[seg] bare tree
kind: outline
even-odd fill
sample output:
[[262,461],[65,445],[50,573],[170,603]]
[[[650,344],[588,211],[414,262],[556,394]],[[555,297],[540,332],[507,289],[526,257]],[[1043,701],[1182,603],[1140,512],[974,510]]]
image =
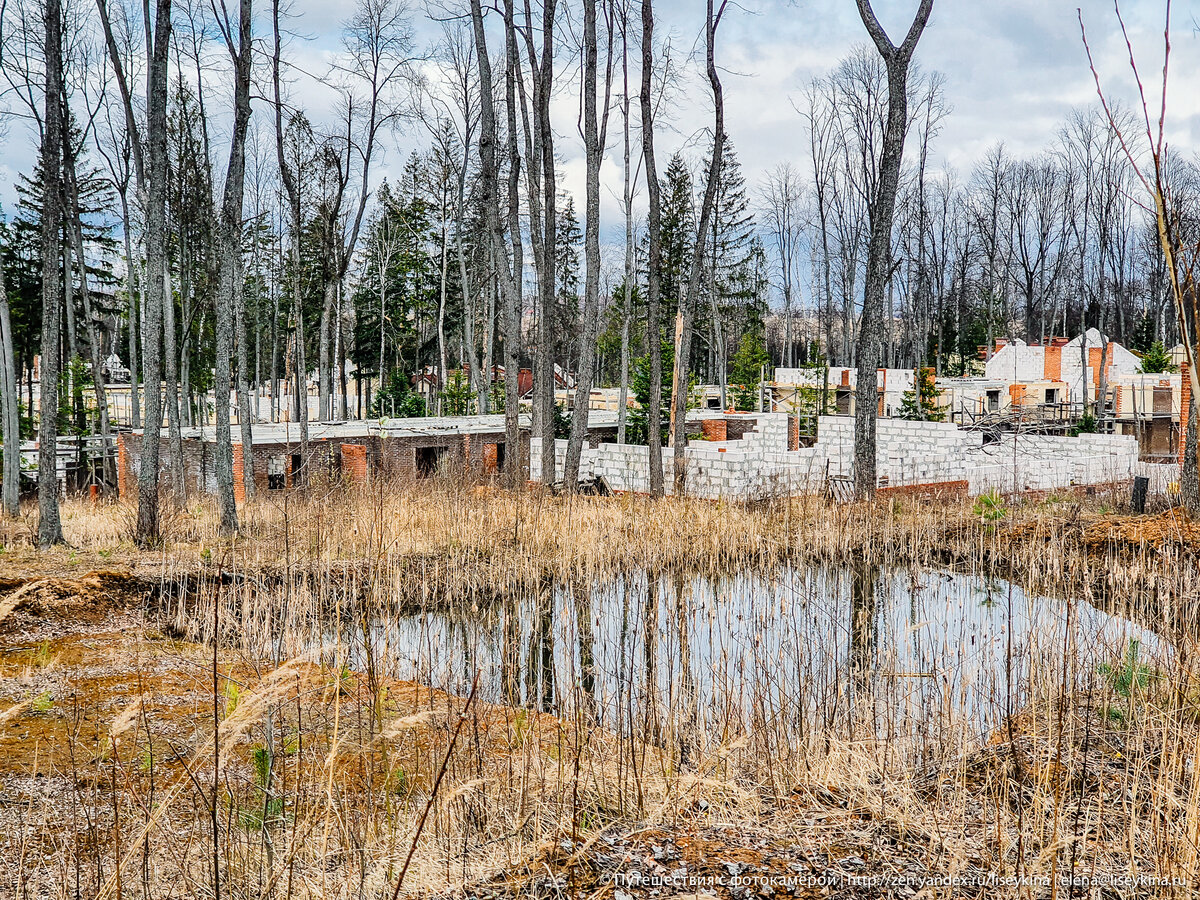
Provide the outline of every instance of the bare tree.
[[5,516],[19,517],[20,427],[17,378],[10,307],[4,277],[3,267],[0,265],[0,429],[4,437],[3,458],[3,482],[0,491],[0,508]]
[[508,194],[513,256],[511,270],[506,242],[506,229],[500,215],[499,173],[497,163],[498,142],[491,60],[488,52],[483,12],[480,0],[471,0],[470,6],[475,48],[475,58],[479,76],[480,114],[479,140],[480,180],[489,246],[488,257],[492,260],[503,298],[505,389],[505,412],[506,456],[504,464],[504,480],[514,488],[521,481],[520,438],[518,402],[517,354],[520,340],[520,295],[521,247],[519,215],[519,188],[520,158],[516,150],[516,69],[518,57],[513,6],[513,0],[506,0],[504,11],[506,58],[506,102],[508,113],[509,173]]
[[42,287],[43,319],[41,352],[38,486],[39,504],[38,542],[41,547],[63,542],[59,507],[57,466],[57,425],[61,328],[63,308],[63,274],[59,266],[59,248],[63,217],[62,202],[62,154],[65,128],[63,118],[63,91],[62,10],[59,0],[44,0],[44,77],[45,89],[41,155],[43,180],[42,217]]
[[146,122],[144,135],[137,121],[130,81],[113,29],[107,0],[96,0],[106,45],[123,107],[130,140],[134,175],[143,208],[146,255],[146,292],[143,315],[144,357],[146,375],[144,427],[138,477],[138,501],[137,540],[147,546],[159,539],[159,453],[162,417],[163,333],[165,304],[169,301],[166,245],[167,154],[167,82],[171,27],[171,0],[155,0],[153,22],[149,20],[149,3],[144,7],[146,39],[150,54],[146,83]]
[[[282,51],[282,33],[280,27],[280,0],[272,0],[273,49],[272,66],[273,105],[278,169],[288,202],[290,217],[290,247],[292,267],[291,301],[294,332],[293,366],[295,401],[295,417],[299,424],[299,435],[302,458],[307,458],[309,433],[308,426],[308,391],[301,275],[301,251],[302,229],[301,162],[300,153],[295,160],[288,160],[283,112],[284,106],[281,81]],[[307,126],[307,121],[293,115],[291,124]]]
[[613,70],[613,26],[611,5],[604,3],[607,41],[602,100],[597,110],[599,89],[598,78],[597,0],[584,0],[584,16],[582,90],[584,107],[582,113],[587,172],[586,177],[585,250],[585,292],[580,359],[570,434],[564,468],[564,484],[568,490],[574,490],[578,484],[582,447],[588,431],[590,398],[594,377],[599,310],[600,254],[600,171],[607,134]]
[[617,443],[625,444],[628,413],[629,372],[630,364],[630,325],[633,314],[634,264],[633,198],[636,175],[632,162],[631,143],[631,98],[629,72],[629,35],[631,0],[619,0],[618,19],[621,31],[622,87],[623,155],[623,190],[622,197],[625,229],[624,258],[624,280],[622,292],[618,427]]
[[[341,94],[342,117],[340,134],[331,135],[325,143],[326,174],[334,179],[322,205],[324,257],[322,268],[323,300],[318,351],[319,414],[322,420],[333,418],[334,340],[345,318],[339,307],[344,296],[343,284],[357,245],[371,189],[372,168],[378,161],[381,133],[395,125],[403,113],[397,88],[411,77],[413,39],[405,0],[361,0],[345,29],[346,62],[335,67],[342,77]],[[343,210],[343,202],[349,200],[350,179],[356,170],[358,196],[349,210]],[[341,413],[346,413],[344,384],[341,393]],[[344,361],[339,359],[336,363],[344,382]]]
[[904,41],[898,46],[894,45],[874,14],[869,0],[857,0],[860,16],[888,70],[888,120],[879,159],[879,179],[871,198],[871,232],[864,289],[864,302],[856,357],[857,367],[855,442],[855,491],[859,497],[873,497],[876,486],[876,466],[877,370],[880,354],[884,299],[891,268],[891,234],[908,120],[908,77],[911,60],[931,13],[933,0],[922,0]]
[[[681,496],[685,487],[686,413],[690,353],[694,302],[701,290],[701,281],[704,274],[704,254],[697,252],[693,254],[685,293],[680,302],[672,383],[671,434],[673,449],[673,470],[674,494]],[[724,108],[723,91],[715,61],[716,32],[727,7],[728,0],[722,0],[714,14],[714,0],[707,0],[705,31],[706,69],[714,104],[713,148],[710,155],[697,231],[697,247],[701,244],[708,231],[722,174],[722,164],[727,138],[724,128]],[[724,370],[723,356],[720,369]]]
[[1200,263],[1200,241],[1187,228],[1170,179],[1171,158],[1168,153],[1165,132],[1170,52],[1170,5],[1165,3],[1164,46],[1160,108],[1156,131],[1152,125],[1145,91],[1118,3],[1115,8],[1122,35],[1130,51],[1130,67],[1140,95],[1149,163],[1142,163],[1106,97],[1088,44],[1081,11],[1079,17],[1083,40],[1102,106],[1114,135],[1141,185],[1151,201],[1160,248],[1165,258],[1169,286],[1176,313],[1176,322],[1184,349],[1191,389],[1192,406],[1188,433],[1183,437],[1186,445],[1181,483],[1182,501],[1192,515],[1200,514],[1200,475],[1196,451],[1196,413],[1200,387],[1200,373],[1197,369],[1197,357],[1200,353],[1200,283],[1197,278],[1197,267]]
[[254,487],[251,418],[246,380],[247,359],[242,276],[242,223],[245,173],[245,146],[251,112],[250,95],[252,40],[252,0],[240,0],[236,24],[232,19],[223,0],[218,11],[214,1],[214,13],[232,63],[234,76],[234,118],[219,224],[220,269],[216,308],[216,355],[214,387],[217,398],[216,470],[221,530],[226,533],[237,532],[238,523],[233,481],[233,464],[229,408],[231,356],[236,319],[238,352],[238,398],[243,464],[243,484],[246,497],[252,496]]
[[647,419],[649,454],[649,485],[651,497],[661,497],[664,491],[661,434],[662,364],[660,317],[660,303],[662,256],[661,237],[661,195],[655,159],[654,138],[654,117],[652,104],[654,0],[641,0],[642,32],[642,64],[640,94],[640,106],[642,129],[642,149],[646,175],[648,202],[647,234],[648,242],[647,275],[647,338],[649,357],[650,392]]
[[795,365],[793,323],[793,309],[798,291],[800,251],[802,235],[801,206],[804,198],[799,172],[789,163],[778,164],[768,175],[764,193],[766,223],[774,248],[780,288],[784,307],[784,364],[789,367]]

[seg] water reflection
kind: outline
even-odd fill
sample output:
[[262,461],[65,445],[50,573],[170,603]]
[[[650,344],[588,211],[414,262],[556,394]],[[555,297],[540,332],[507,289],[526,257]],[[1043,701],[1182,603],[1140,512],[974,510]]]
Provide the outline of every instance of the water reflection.
[[1055,684],[1094,677],[1100,665],[1121,657],[1130,638],[1139,640],[1146,664],[1162,665],[1169,648],[1137,626],[1088,606],[1029,596],[1008,582],[934,572],[916,575],[861,563],[851,566],[782,569],[772,575],[742,575],[720,578],[632,573],[591,590],[548,584],[532,595],[461,615],[430,613],[375,621],[366,634],[350,635],[350,666],[372,662],[390,676],[411,679],[462,694],[479,669],[481,698],[584,718],[587,723],[643,737],[650,745],[672,744],[685,761],[700,742],[741,731],[748,723],[767,724],[788,738],[803,739],[814,724],[862,723],[880,733],[921,733],[934,742],[964,722],[981,735],[1027,699],[1031,679]]

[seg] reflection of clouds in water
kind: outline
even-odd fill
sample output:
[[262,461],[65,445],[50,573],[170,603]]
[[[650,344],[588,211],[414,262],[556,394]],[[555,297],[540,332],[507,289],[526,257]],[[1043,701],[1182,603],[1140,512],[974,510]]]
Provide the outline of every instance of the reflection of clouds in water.
[[[551,669],[555,708],[570,711],[588,680],[581,668],[581,647],[594,666],[594,701],[604,726],[626,728],[651,704],[660,721],[691,721],[715,731],[756,718],[834,722],[846,717],[853,700],[869,688],[874,695],[873,716],[900,733],[912,728],[927,734],[955,724],[983,734],[1027,700],[1029,682],[1061,684],[1068,659],[1067,684],[1083,685],[1095,679],[1101,665],[1123,658],[1130,638],[1139,640],[1142,662],[1160,667],[1169,661],[1170,648],[1143,629],[1087,605],[1029,596],[1008,582],[971,576],[830,567],[713,579],[629,575],[595,589],[589,599],[559,588],[539,618],[533,599],[518,604],[515,612],[496,607],[469,619],[429,613],[377,622],[372,631],[375,652],[389,674],[465,693],[478,666],[484,699],[502,701],[506,667],[526,703],[550,691],[543,665]],[[506,652],[505,623],[507,615],[517,615],[517,645]],[[361,665],[361,650],[350,649],[352,665]],[[579,629],[579,615],[589,615],[590,629]]]

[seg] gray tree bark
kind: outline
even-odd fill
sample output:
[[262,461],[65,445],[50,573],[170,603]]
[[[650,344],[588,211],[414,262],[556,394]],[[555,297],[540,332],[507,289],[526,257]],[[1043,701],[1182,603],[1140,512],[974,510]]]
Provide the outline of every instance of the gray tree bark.
[[297,179],[297,174],[287,160],[284,147],[283,105],[280,76],[282,47],[280,24],[280,0],[272,0],[273,47],[272,66],[273,100],[277,161],[291,213],[291,249],[293,269],[292,288],[292,313],[295,323],[293,358],[294,362],[295,416],[298,423],[302,458],[307,459],[309,433],[308,426],[307,366],[305,344],[300,264],[302,216],[300,188]]
[[250,91],[252,40],[252,0],[240,0],[235,40],[233,22],[226,16],[217,20],[233,65],[234,77],[234,120],[219,223],[220,266],[216,308],[216,353],[214,387],[217,398],[217,434],[215,463],[221,531],[230,534],[239,530],[233,480],[233,459],[229,408],[231,363],[235,324],[238,328],[237,343],[238,366],[237,387],[243,463],[243,483],[246,497],[253,495],[253,464],[252,433],[246,381],[247,356],[242,289],[242,223],[245,175],[245,145],[251,112]]
[[4,278],[3,267],[0,265],[0,414],[4,439],[3,458],[3,482],[0,491],[0,509],[4,514],[16,518],[19,514],[20,433],[17,377],[10,309]]
[[84,248],[75,153],[68,135],[64,133],[63,162],[62,174],[66,209],[64,215],[69,217],[67,228],[79,272],[81,298],[84,310],[85,326],[97,405],[100,432],[102,440],[102,468],[106,487],[116,485],[115,460],[109,456],[108,449],[112,436],[105,378],[99,337],[91,299]]
[[678,339],[673,370],[671,423],[672,427],[674,494],[681,497],[685,488],[686,409],[694,298],[699,294],[703,272],[703,254],[699,251],[711,219],[719,181],[722,175],[722,163],[725,141],[723,92],[715,62],[715,46],[716,32],[729,0],[722,0],[714,15],[714,0],[708,0],[706,15],[706,68],[714,103],[714,139],[697,230],[696,251],[693,255],[685,294],[680,303]]
[[652,100],[654,0],[641,0],[642,30],[642,64],[640,94],[643,157],[646,171],[648,205],[647,341],[650,358],[650,407],[647,412],[649,456],[649,485],[651,497],[661,497],[664,492],[661,437],[662,363],[660,317],[661,265],[661,196],[655,161]]
[[634,278],[633,180],[631,145],[631,105],[628,58],[629,50],[628,32],[629,24],[629,6],[623,2],[619,10],[622,38],[622,73],[623,85],[622,106],[623,128],[623,204],[625,220],[625,242],[623,304],[621,327],[620,370],[618,422],[618,444],[625,444],[627,430],[630,353],[630,323],[633,312],[632,305]]
[[575,490],[578,486],[582,448],[588,432],[590,398],[594,377],[599,310],[600,253],[599,240],[600,190],[600,171],[606,139],[611,90],[613,33],[609,21],[603,102],[599,114],[597,109],[598,73],[597,0],[584,0],[583,71],[582,75],[584,104],[583,117],[586,166],[585,259],[585,288],[579,369],[563,478],[566,490]]
[[63,89],[62,12],[59,0],[45,0],[44,13],[45,106],[41,153],[43,175],[42,232],[43,321],[41,349],[38,488],[39,506],[38,542],[41,548],[63,542],[59,505],[57,470],[57,425],[63,283],[59,249],[62,224],[61,161],[64,129],[62,99]]
[[164,310],[167,302],[173,302],[167,293],[166,208],[168,181],[167,124],[168,60],[171,28],[171,0],[156,0],[151,56],[147,81],[147,115],[146,138],[147,149],[145,234],[146,250],[146,293],[143,321],[146,337],[144,359],[146,372],[145,417],[138,483],[139,505],[137,532],[139,543],[146,546],[156,543],[160,536],[159,511],[159,464],[162,415]]
[[479,139],[480,177],[490,249],[502,295],[503,355],[505,370],[505,431],[506,451],[503,475],[507,486],[516,487],[522,479],[522,465],[519,420],[518,351],[520,343],[520,295],[519,274],[521,270],[522,250],[519,215],[520,159],[516,144],[516,83],[518,59],[513,0],[506,0],[504,7],[506,59],[506,98],[508,117],[508,149],[510,156],[508,186],[509,217],[508,230],[512,240],[512,262],[510,267],[505,225],[500,216],[499,174],[497,164],[497,134],[493,77],[480,0],[471,0],[470,7],[480,85],[480,122]]
[[877,478],[877,372],[880,356],[885,295],[890,272],[891,236],[908,116],[907,78],[911,59],[931,13],[933,0],[922,0],[905,39],[899,47],[893,44],[875,16],[869,0],[857,0],[860,17],[887,67],[888,81],[888,118],[879,164],[879,176],[875,193],[871,200],[871,229],[864,289],[864,302],[856,354],[857,374],[855,422],[855,490],[857,497],[874,497]]

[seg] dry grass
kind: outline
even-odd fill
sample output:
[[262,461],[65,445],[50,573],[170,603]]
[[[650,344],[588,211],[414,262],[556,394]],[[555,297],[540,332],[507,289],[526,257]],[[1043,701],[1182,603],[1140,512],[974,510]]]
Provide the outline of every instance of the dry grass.
[[[376,488],[251,504],[238,539],[220,537],[208,504],[170,514],[160,550],[135,550],[127,507],[66,503],[63,527],[70,546],[39,554],[27,543],[33,518],[0,526],[0,850],[0,896],[391,897],[410,849],[414,856],[400,893],[445,892],[473,884],[472,893],[609,896],[613,873],[662,869],[655,847],[671,846],[689,875],[723,875],[730,859],[762,878],[817,871],[840,882],[824,896],[866,896],[851,876],[1047,877],[1064,873],[1152,878],[1110,896],[1189,896],[1169,879],[1196,880],[1200,819],[1195,760],[1200,739],[1190,617],[1179,612],[1198,592],[1194,537],[1181,519],[1118,520],[1101,507],[1112,498],[1011,502],[993,524],[970,502],[881,501],[873,506],[831,507],[809,499],[755,507],[672,500],[569,498],[434,485],[420,490]],[[592,613],[579,614],[576,633],[554,636],[569,648],[549,712],[535,711],[542,687],[530,628],[551,604],[579,605],[593,587],[636,572],[663,573],[675,588],[643,585],[648,597],[683,604],[687,576],[720,580],[817,562],[913,572],[949,567],[971,575],[1009,575],[1019,586],[1065,598],[1121,611],[1176,643],[1171,666],[1160,670],[1115,658],[1107,671],[1081,669],[1072,645],[1027,663],[1019,708],[987,735],[955,707],[924,719],[900,713],[849,669],[816,701],[800,686],[766,680],[737,706],[699,710],[692,683],[731,677],[662,659],[657,677],[641,661],[612,709],[596,708],[588,687]],[[515,680],[468,704],[464,671],[438,687],[406,680],[390,642],[417,607],[442,609],[504,635],[501,670],[515,666]],[[416,644],[446,641],[450,632],[420,624]],[[1001,885],[988,896],[1041,896]]]

